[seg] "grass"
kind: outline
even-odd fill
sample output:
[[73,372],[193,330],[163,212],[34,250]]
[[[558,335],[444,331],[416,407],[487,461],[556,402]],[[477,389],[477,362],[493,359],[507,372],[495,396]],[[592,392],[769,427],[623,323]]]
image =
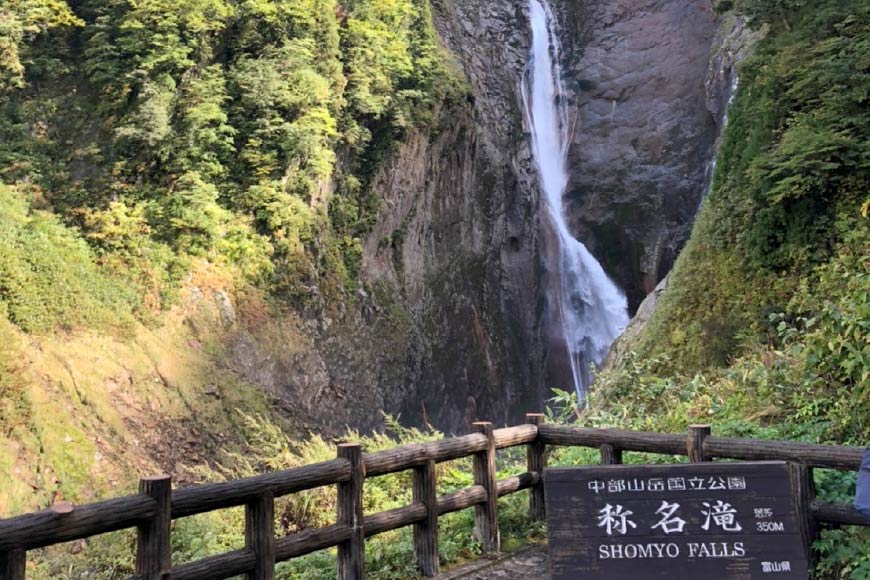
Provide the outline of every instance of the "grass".
[[[196,302],[196,313],[169,312],[165,324],[153,330],[134,322],[122,337],[93,330],[35,336],[23,332],[0,312],[0,467],[0,517],[41,508],[55,501],[66,500],[80,503],[133,490],[137,474],[188,468],[217,452],[217,447],[235,445],[241,421],[238,409],[251,413],[267,413],[271,404],[261,389],[243,382],[223,364],[219,344],[224,332],[216,306],[209,298],[208,285],[199,286],[205,296]],[[212,384],[221,384],[220,397],[209,396],[207,390]],[[196,332],[212,337],[210,342]]]
[[97,266],[92,251],[84,240],[73,230],[66,227],[51,213],[32,209],[26,192],[0,184],[0,244],[3,248],[0,258],[0,306],[10,320],[25,331],[42,332],[85,326],[95,328],[116,327],[130,322],[135,297],[120,284],[102,273]]

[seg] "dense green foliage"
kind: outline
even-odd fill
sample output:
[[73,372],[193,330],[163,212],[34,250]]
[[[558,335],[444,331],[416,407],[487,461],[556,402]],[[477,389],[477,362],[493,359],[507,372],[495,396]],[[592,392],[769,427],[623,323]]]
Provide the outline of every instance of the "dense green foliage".
[[94,254],[77,232],[63,226],[53,214],[43,211],[28,212],[28,203],[23,193],[0,184],[0,247],[4,248],[0,256],[0,312],[20,327],[29,331],[46,331],[62,326],[100,326],[123,319],[125,315],[129,316],[131,305],[136,299],[115,282],[100,272],[94,264]]
[[57,0],[7,0],[0,10],[0,95],[14,88],[25,87],[25,68],[21,55],[22,45],[28,40],[52,29],[69,26],[78,26],[83,23],[74,15],[65,2]]
[[[789,11],[788,26],[775,27],[741,68],[741,88],[731,109],[731,121],[723,138],[713,191],[700,216],[692,238],[673,273],[671,285],[640,347],[641,359],[660,359],[654,368],[687,375],[706,370],[725,369],[761,356],[767,378],[776,373],[782,394],[776,397],[778,413],[825,423],[825,432],[835,440],[867,440],[870,435],[870,349],[868,345],[870,282],[870,225],[864,211],[870,189],[870,165],[867,58],[870,53],[870,8],[857,2],[824,2],[802,11]],[[811,416],[803,404],[813,400]]]
[[427,0],[198,0],[191,2],[112,0],[12,0],[0,8],[0,182],[26,184],[34,207],[54,212],[63,223],[79,228],[103,267],[136,287],[146,309],[163,306],[196,257],[237,269],[244,279],[288,298],[303,299],[318,285],[338,291],[356,281],[362,238],[371,226],[378,205],[370,184],[384,154],[411,129],[433,124],[444,101],[464,90],[437,41]]
[[[870,440],[870,222],[867,212],[870,201],[870,106],[870,6],[859,0],[821,0],[811,3],[784,0],[740,0],[720,3],[719,8],[735,7],[769,32],[740,68],[740,83],[720,149],[713,189],[699,216],[690,241],[679,258],[657,310],[621,367],[601,375],[584,421],[657,430],[682,431],[690,421],[712,422],[717,433],[864,445]],[[870,533],[858,529],[828,532],[818,546],[824,556],[817,571],[822,578],[867,578],[870,574]],[[849,500],[855,476],[824,472],[816,477],[821,493],[832,499]]]

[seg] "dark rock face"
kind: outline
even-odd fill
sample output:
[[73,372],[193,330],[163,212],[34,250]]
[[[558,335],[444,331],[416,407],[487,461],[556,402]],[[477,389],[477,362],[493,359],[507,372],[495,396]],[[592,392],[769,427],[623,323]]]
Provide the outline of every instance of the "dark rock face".
[[718,23],[709,0],[586,0],[560,3],[566,33],[565,72],[576,121],[570,159],[572,170],[566,198],[569,221],[577,238],[585,243],[628,295],[631,312],[670,270],[689,234],[692,221],[709,180],[709,169],[721,115],[708,109],[708,67]]
[[443,112],[439,129],[411,137],[384,168],[376,184],[384,209],[365,244],[364,277],[372,286],[385,283],[399,290],[401,304],[410,319],[403,383],[393,387],[388,409],[415,423],[424,418],[440,428],[461,432],[468,420],[478,418],[501,422],[518,419],[524,412],[539,409],[546,394],[542,375],[546,356],[541,327],[538,198],[529,175],[528,139],[523,127],[519,81],[526,63],[528,48],[527,24],[519,4],[508,0],[480,2],[443,1],[432,3],[439,32],[467,74],[473,96],[469,103],[451,104]]
[[[707,96],[707,106],[718,123],[718,134],[720,138],[727,120],[727,106],[737,87],[738,78],[735,66],[750,54],[756,44],[766,33],[762,30],[750,30],[742,17],[734,14],[727,14],[720,17],[712,47],[705,85]],[[659,300],[667,292],[670,272],[640,304],[634,317],[625,331],[612,346],[607,358],[603,365],[604,369],[624,367],[629,353],[636,347],[655,311]]]
[[548,394],[545,377],[547,350],[543,325],[541,237],[538,214],[539,202],[521,110],[520,80],[526,64],[529,39],[523,1],[506,0],[432,0],[438,30],[465,73],[471,88],[467,101],[444,104],[435,128],[412,133],[381,167],[373,185],[382,204],[377,221],[365,241],[361,276],[364,284],[348,307],[327,315],[327,304],[282,327],[237,333],[231,342],[232,366],[247,380],[261,385],[282,405],[320,431],[339,435],[347,425],[367,431],[382,426],[382,411],[400,415],[404,423],[420,425],[425,421],[445,431],[464,432],[469,421],[484,419],[500,423],[518,421],[525,412],[540,410]]

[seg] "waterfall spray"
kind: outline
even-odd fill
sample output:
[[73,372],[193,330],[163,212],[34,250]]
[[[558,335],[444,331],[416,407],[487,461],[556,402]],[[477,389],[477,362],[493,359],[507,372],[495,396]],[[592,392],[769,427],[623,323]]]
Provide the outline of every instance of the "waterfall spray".
[[558,282],[551,290],[550,300],[556,307],[562,335],[569,356],[575,391],[582,398],[591,381],[590,368],[602,362],[614,340],[628,324],[627,301],[623,294],[584,245],[572,236],[565,220],[562,200],[568,181],[567,160],[570,141],[570,128],[560,65],[560,48],[555,19],[547,0],[530,0],[530,15],[532,39],[528,79],[523,85],[523,97],[525,112],[532,134],[532,149],[546,209],[558,241]]

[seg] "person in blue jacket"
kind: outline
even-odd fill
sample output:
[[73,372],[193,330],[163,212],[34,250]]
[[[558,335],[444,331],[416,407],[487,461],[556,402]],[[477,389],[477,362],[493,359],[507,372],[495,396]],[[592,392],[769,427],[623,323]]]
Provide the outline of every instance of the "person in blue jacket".
[[870,517],[870,448],[864,452],[862,463],[859,472],[854,503],[856,510],[863,515]]

